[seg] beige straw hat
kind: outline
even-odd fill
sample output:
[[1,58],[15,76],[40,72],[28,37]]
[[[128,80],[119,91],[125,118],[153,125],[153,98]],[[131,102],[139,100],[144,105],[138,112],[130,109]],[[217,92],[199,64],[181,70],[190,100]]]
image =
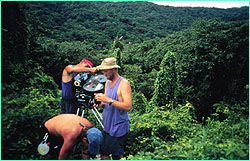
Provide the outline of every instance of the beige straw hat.
[[98,70],[105,70],[117,68],[119,68],[121,67],[117,65],[116,62],[116,58],[112,57],[111,58],[107,58],[102,61],[101,65],[100,65],[96,67],[100,69]]

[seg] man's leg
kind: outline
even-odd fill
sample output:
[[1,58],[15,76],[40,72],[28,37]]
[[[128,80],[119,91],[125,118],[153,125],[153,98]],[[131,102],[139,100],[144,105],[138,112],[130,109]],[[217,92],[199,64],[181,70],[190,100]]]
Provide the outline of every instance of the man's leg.
[[115,154],[117,155],[112,155],[112,159],[115,160],[121,160],[119,159],[123,158],[124,150],[125,143],[127,139],[127,134],[125,134],[125,135],[118,138],[116,138],[116,143],[115,141],[116,149],[117,150]]
[[101,156],[102,160],[110,160],[111,158],[111,157],[106,154],[112,154],[112,158],[114,160],[119,160],[123,157],[124,151],[124,145],[126,140],[127,134],[121,137],[114,137],[109,135],[108,133],[104,132],[103,133],[103,137],[102,150],[103,154]]
[[101,160],[111,160],[110,155],[109,157],[110,152],[110,148],[109,145],[110,147],[109,137],[108,137],[109,135],[105,132],[101,133],[103,134],[103,141],[101,145]]

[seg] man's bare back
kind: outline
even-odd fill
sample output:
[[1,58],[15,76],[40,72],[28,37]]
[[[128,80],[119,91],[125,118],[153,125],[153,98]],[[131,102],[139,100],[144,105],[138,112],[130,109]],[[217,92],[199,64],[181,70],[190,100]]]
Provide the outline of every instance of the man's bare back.
[[81,128],[80,123],[88,127],[93,127],[93,125],[86,119],[81,117],[74,114],[62,114],[57,116],[56,116],[49,120],[45,123],[45,127],[49,130],[51,134],[58,136],[60,136],[64,138],[67,135],[71,135],[78,136],[78,134],[80,134],[82,126]]
[[[54,117],[45,122],[45,126],[50,134],[59,137],[63,138],[63,144],[60,150],[59,154],[58,159],[64,159],[62,160],[68,159],[69,155],[70,155],[75,144],[76,144],[80,141],[84,142],[85,151],[87,147],[87,150],[92,154],[96,155],[99,151],[99,147],[102,141],[102,136],[101,131],[96,128],[93,128],[93,125],[86,119],[74,114],[61,114],[59,115]],[[85,157],[89,158],[88,155],[82,155],[83,159],[87,159]],[[83,129],[87,131],[86,132],[83,136]],[[48,154],[47,158],[50,158],[50,154]],[[89,143],[89,145],[88,146],[87,139]]]

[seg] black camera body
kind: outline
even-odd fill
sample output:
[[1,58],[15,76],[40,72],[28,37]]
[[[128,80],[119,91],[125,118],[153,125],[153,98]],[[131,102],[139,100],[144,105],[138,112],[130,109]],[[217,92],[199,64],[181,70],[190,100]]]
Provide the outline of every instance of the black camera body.
[[81,88],[91,76],[91,73],[87,72],[83,73],[79,73],[75,76],[74,77],[74,85],[77,89],[78,87]]
[[74,77],[75,95],[79,103],[83,104],[88,107],[91,103],[91,102],[95,104],[100,104],[100,102],[97,102],[94,98],[94,93],[103,93],[104,91],[105,83],[107,80],[106,76],[102,75],[97,75],[91,76],[91,73],[79,73]]

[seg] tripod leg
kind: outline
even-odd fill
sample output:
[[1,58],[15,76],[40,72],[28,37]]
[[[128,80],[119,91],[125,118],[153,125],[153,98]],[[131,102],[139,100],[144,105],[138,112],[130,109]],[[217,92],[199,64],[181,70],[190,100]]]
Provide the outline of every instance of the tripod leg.
[[98,115],[99,115],[99,118],[101,118],[102,121],[102,117],[99,112],[96,108],[97,107],[93,107]]
[[98,121],[102,127],[103,129],[104,127],[102,123],[98,117],[93,109],[91,109],[95,116]]
[[81,117],[84,117],[84,109],[83,109]]
[[79,112],[80,108],[78,108],[77,111],[76,115],[79,115]]

